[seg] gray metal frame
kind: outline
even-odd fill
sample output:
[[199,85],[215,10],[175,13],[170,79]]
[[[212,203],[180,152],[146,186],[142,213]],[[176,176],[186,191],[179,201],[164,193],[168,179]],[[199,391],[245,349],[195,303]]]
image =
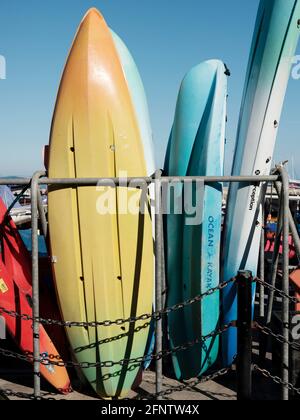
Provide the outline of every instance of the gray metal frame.
[[[162,291],[165,283],[164,274],[164,256],[163,233],[162,200],[162,183],[192,181],[201,181],[207,184],[219,182],[224,183],[238,182],[247,185],[262,183],[274,183],[278,196],[282,198],[281,204],[282,210],[284,261],[283,290],[288,294],[289,288],[289,247],[288,240],[290,227],[293,235],[298,255],[300,257],[300,240],[289,209],[289,181],[287,173],[283,165],[278,165],[273,175],[267,176],[186,177],[163,177],[161,171],[157,171],[154,177],[121,179],[122,178],[90,178],[56,179],[47,178],[45,172],[41,171],[35,173],[32,178],[13,179],[9,178],[0,179],[0,185],[27,185],[31,182],[32,237],[32,277],[33,299],[33,316],[34,372],[34,396],[39,399],[41,395],[40,378],[40,369],[39,314],[39,284],[38,233],[38,220],[40,216],[43,233],[47,234],[47,223],[42,204],[39,189],[41,184],[72,187],[89,186],[111,186],[113,182],[116,186],[142,181],[148,184],[155,183],[155,251],[156,257],[155,274],[156,296],[156,311],[163,309]],[[283,335],[288,342],[289,336],[289,302],[288,298],[283,298],[282,312],[283,316]],[[283,359],[282,380],[287,383],[289,378],[289,348],[288,344],[283,344]],[[162,389],[163,378],[162,359],[156,361],[156,393],[160,393]],[[159,354],[162,350],[162,342],[163,336],[162,321],[160,317],[156,324],[156,350]],[[264,287],[260,287],[260,314],[264,316]],[[285,401],[289,398],[288,391],[283,385],[282,390],[282,397]],[[259,272],[264,273],[263,257]],[[261,256],[265,253],[262,239],[261,248]],[[276,263],[272,268],[276,270]]]

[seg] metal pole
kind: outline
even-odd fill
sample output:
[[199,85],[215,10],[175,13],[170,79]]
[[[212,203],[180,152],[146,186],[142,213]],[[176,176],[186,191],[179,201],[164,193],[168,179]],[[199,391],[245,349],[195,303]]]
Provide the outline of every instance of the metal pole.
[[[260,246],[259,270],[260,272],[259,276],[261,281],[265,283],[265,206],[262,202],[261,216],[262,214],[262,224],[263,224],[262,228]],[[265,288],[263,284],[260,284],[259,289],[259,314],[260,322],[263,324],[265,320]],[[266,337],[260,333],[259,344],[259,353],[260,363],[263,364],[265,357],[267,345],[266,341]]]
[[[155,175],[155,281],[156,311],[162,311],[162,284],[163,262],[163,229],[162,225],[161,202],[161,171],[157,171]],[[156,354],[161,354],[162,350],[162,318],[160,317],[156,322]],[[162,390],[162,372],[163,362],[161,357],[160,359],[156,361],[156,393],[159,394]],[[162,400],[162,396],[158,396],[157,400]]]
[[161,291],[162,299],[162,309],[164,309],[166,304],[167,291],[166,278],[165,256],[164,239],[164,229],[163,218],[163,214],[161,214],[161,218],[162,234],[162,293]]
[[[298,260],[300,261],[300,240],[299,236],[290,208],[289,209],[289,221],[291,232],[293,239],[294,244]],[[282,196],[281,195],[281,183],[279,182],[275,182],[275,186],[277,193],[278,197]]]
[[237,394],[238,400],[242,400],[247,401],[252,399],[252,322],[252,300],[253,282],[252,273],[248,271],[239,271],[237,278],[238,313],[238,345],[237,368],[237,387],[238,391]]
[[[150,177],[144,177],[135,178],[65,178],[42,178],[39,183],[46,184],[76,186],[110,186],[113,184],[118,186],[120,183],[123,186],[139,180],[144,183],[150,184],[156,181]],[[162,182],[186,182],[201,181],[207,184],[213,184],[217,182],[234,182],[248,184],[278,181],[279,177],[275,175],[268,176],[197,176],[163,177]],[[0,185],[2,184],[2,180],[0,180]]]
[[[262,229],[260,245],[260,279],[263,283],[265,280],[265,212],[264,203],[262,203],[262,211],[261,209],[263,227]],[[263,285],[261,283],[260,288],[259,297],[259,313],[261,318],[264,318],[265,314],[265,289]]]
[[32,291],[33,313],[33,345],[34,367],[34,397],[38,399],[41,395],[40,376],[40,325],[38,320],[39,316],[39,271],[38,248],[38,199],[39,177],[44,176],[44,172],[39,171],[34,174],[31,183],[31,196],[32,230]]
[[[276,282],[278,269],[279,259],[279,255],[281,239],[282,235],[281,214],[281,208],[279,208],[276,236],[272,258],[271,277],[270,284],[275,288]],[[266,356],[269,339],[269,337],[261,332],[259,341],[260,343],[259,358],[261,366],[264,364]],[[269,326],[272,319],[275,294],[274,290],[269,290],[268,296],[268,300],[266,320],[266,325]]]
[[289,225],[293,240],[294,245],[298,260],[300,263],[300,240],[297,228],[291,212],[289,208]]
[[[287,296],[289,293],[289,180],[288,175],[282,164],[277,168],[282,178],[282,189],[283,209],[282,214],[283,236],[283,291]],[[286,297],[282,297],[282,334],[285,341],[288,341],[289,339],[289,299]],[[282,345],[282,379],[285,384],[289,382],[289,345],[285,342]],[[284,385],[282,385],[282,400],[289,400],[289,389]]]
[[[271,279],[271,286],[274,287],[276,286],[276,282],[278,270],[279,261],[280,253],[280,247],[282,235],[282,211],[283,213],[282,204],[282,199],[281,201],[279,209],[277,226],[275,243],[274,246],[274,250],[272,258]],[[273,311],[275,292],[274,290],[270,290],[269,294],[268,305],[267,318],[266,322],[268,326],[271,323]]]
[[[149,184],[150,184],[156,181],[150,177],[128,178],[49,178],[43,177],[39,183],[42,184],[60,186],[58,185],[73,186],[105,186],[118,185],[122,184],[122,186],[130,184],[132,182],[140,181]],[[201,176],[179,177],[163,177],[161,182],[183,182],[202,181],[207,184],[213,184],[217,182],[228,182],[249,184],[267,182],[274,182],[279,180],[278,175],[272,175],[268,176]],[[0,185],[27,185],[31,180],[28,178],[15,179],[9,178],[2,178],[0,181]]]

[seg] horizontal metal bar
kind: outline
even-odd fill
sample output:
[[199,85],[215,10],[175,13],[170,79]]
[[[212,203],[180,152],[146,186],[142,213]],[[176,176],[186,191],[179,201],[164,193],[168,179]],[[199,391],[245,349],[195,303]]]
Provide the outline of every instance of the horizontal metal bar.
[[155,182],[155,179],[150,177],[141,177],[119,178],[115,177],[111,178],[105,178],[41,178],[39,182],[41,184],[59,186],[103,186],[119,185],[123,186],[127,186],[130,184],[136,183],[140,184],[143,183],[150,184]]
[[[0,185],[16,185],[23,186],[27,185],[31,182],[31,178],[16,178],[18,179],[10,178],[0,178]],[[30,190],[30,187],[29,188]]]
[[[39,179],[39,184],[51,185],[74,186],[109,186],[113,184],[126,186],[132,183],[141,183],[145,182],[148,184],[154,183],[155,179],[151,177],[112,178],[44,178]],[[247,184],[265,182],[274,182],[279,180],[280,176],[193,176],[189,177],[162,177],[161,182],[189,182],[198,181],[208,183],[213,183],[218,182],[222,183],[233,182],[245,183]],[[30,178],[20,178],[16,179],[8,178],[2,178],[0,181],[0,185],[26,185],[30,182]]]
[[253,183],[270,182],[274,182],[280,180],[280,176],[269,175],[271,176],[202,176],[180,177],[161,177],[162,182],[172,182],[176,181],[181,182],[188,181],[192,182],[193,181],[202,181],[206,183],[226,182],[245,183],[249,184]]
[[[277,193],[272,196],[268,195],[267,194],[265,198],[270,200],[272,199],[273,201],[278,200],[279,200],[279,198],[277,194]],[[296,202],[300,201],[300,196],[290,196],[289,199],[290,202]]]

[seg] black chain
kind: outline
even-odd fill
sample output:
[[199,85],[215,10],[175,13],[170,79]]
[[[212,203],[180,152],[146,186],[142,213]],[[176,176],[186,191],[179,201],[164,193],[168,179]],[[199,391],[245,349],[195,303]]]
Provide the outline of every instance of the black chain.
[[300,351],[300,344],[286,340],[283,335],[274,333],[271,329],[265,326],[263,326],[257,323],[255,323],[255,328],[259,330],[265,334],[270,336],[274,338],[279,342],[283,344],[288,344],[290,347],[291,348],[297,351]]
[[300,395],[300,389],[295,387],[293,384],[283,381],[280,377],[273,375],[267,370],[265,369],[261,369],[259,366],[255,365],[253,367],[255,371],[259,372],[262,375],[267,378],[272,380],[275,383],[279,385],[283,385],[286,388],[291,391],[293,391],[299,395]]
[[147,397],[141,397],[137,399],[155,399],[158,397],[163,397],[168,396],[176,392],[181,392],[187,389],[192,388],[201,384],[209,382],[226,375],[233,370],[233,366],[232,366],[228,368],[224,368],[206,376],[202,376],[195,380],[190,382],[186,382],[181,385],[175,386],[164,391],[162,391],[158,393],[152,394]]
[[[182,303],[176,304],[170,307],[163,310],[154,312],[151,314],[145,314],[138,316],[134,317],[130,317],[126,319],[108,320],[104,321],[82,322],[77,322],[53,320],[52,319],[36,318],[35,320],[44,325],[51,325],[65,327],[74,327],[93,328],[101,326],[106,327],[114,325],[120,326],[129,323],[135,323],[139,321],[146,321],[150,319],[156,320],[160,320],[162,316],[178,310],[183,309],[188,306],[201,302],[203,299],[212,295],[215,293],[224,289],[230,284],[236,282],[236,278],[234,278],[226,282],[222,283],[216,287],[211,289],[204,293],[193,298],[189,299]],[[10,311],[0,306],[0,314],[6,314],[12,317],[19,318],[25,321],[34,321],[34,318],[32,316],[25,314],[20,314],[14,311]]]
[[[9,389],[1,389],[1,394],[5,396],[6,397],[15,397],[20,399],[33,400],[55,400],[54,396],[52,397],[47,397],[43,396],[39,397],[35,397],[34,394],[32,394],[21,392],[15,392]],[[44,395],[48,395],[50,394],[46,394]]]
[[288,299],[292,302],[296,304],[300,303],[300,299],[297,298],[289,295],[290,294],[287,294],[281,290],[257,278],[253,280],[255,282],[274,292],[275,292],[280,296]]
[[[209,382],[226,375],[233,370],[233,366],[222,369],[214,372],[206,376],[202,376],[195,380],[178,386],[173,387],[161,392],[157,393],[151,394],[147,397],[142,396],[135,399],[139,400],[150,400],[158,398],[156,397],[161,397],[168,396],[176,392],[180,392],[190,388],[192,388],[201,384]],[[7,397],[15,397],[20,399],[35,400],[57,400],[53,397],[57,395],[49,394],[54,396],[52,397],[47,397],[48,394],[43,395],[40,397],[36,397],[32,394],[21,392],[15,392],[9,389],[1,389],[1,394]]]
[[34,359],[32,354],[28,353],[24,355],[0,348],[0,354],[6,357],[13,358],[28,362],[36,361],[43,365],[52,365],[60,367],[68,367],[66,368],[77,367],[83,369],[103,367],[107,368],[111,368],[115,366],[131,366],[130,368],[134,369],[141,364],[145,362],[161,360],[163,358],[188,349],[198,344],[202,344],[208,340],[216,337],[222,334],[235,324],[232,322],[223,327],[207,335],[184,344],[180,346],[177,346],[169,350],[163,350],[157,354],[142,356],[137,358],[125,359],[115,362],[114,361],[98,362],[93,363],[89,362],[84,362],[62,361],[61,357],[57,355],[40,354],[40,359]]

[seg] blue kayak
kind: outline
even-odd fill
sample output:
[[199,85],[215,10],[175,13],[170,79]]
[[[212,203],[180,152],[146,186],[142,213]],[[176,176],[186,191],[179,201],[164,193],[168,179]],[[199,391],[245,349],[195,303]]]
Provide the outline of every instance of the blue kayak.
[[[204,186],[202,183],[168,185],[168,213],[165,220],[167,282],[168,288],[168,307],[203,293],[219,284],[221,223],[222,211],[222,185],[217,183]],[[223,176],[226,115],[227,85],[226,68],[221,61],[211,60],[198,65],[189,72],[184,79],[180,89],[174,122],[169,142],[165,164],[165,174],[169,176]],[[171,349],[198,340],[214,331],[219,326],[220,302],[219,293],[216,293],[184,309],[170,313],[168,317],[168,326]],[[176,376],[180,380],[199,376],[215,362],[219,351],[219,338],[215,337],[190,347],[186,350],[173,353],[173,364]]]

